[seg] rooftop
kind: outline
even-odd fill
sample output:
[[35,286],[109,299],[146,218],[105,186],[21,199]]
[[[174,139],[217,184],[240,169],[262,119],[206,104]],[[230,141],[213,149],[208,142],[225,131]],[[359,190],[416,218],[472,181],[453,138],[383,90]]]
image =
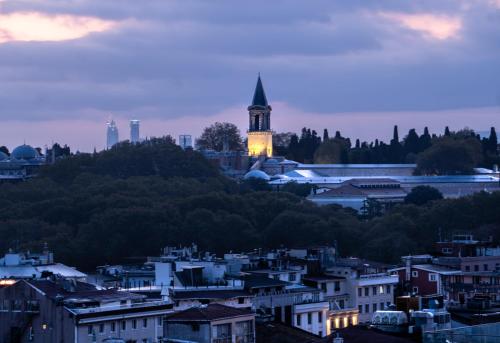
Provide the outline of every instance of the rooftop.
[[28,280],[27,283],[48,297],[54,299],[61,296],[63,300],[75,302],[81,301],[90,302],[106,302],[124,300],[140,300],[144,298],[144,296],[112,289],[99,289],[95,286],[87,283],[79,282],[71,282],[68,280],[61,280],[61,282],[57,282],[50,280]]
[[211,304],[201,307],[193,307],[173,314],[167,317],[166,322],[187,321],[208,322],[211,321],[225,319],[242,316],[249,316],[255,314],[250,310],[237,308],[226,306],[219,304]]
[[246,291],[242,290],[236,290],[222,289],[220,290],[200,290],[178,291],[174,291],[171,295],[172,300],[194,299],[227,299],[241,297],[251,297],[252,295]]

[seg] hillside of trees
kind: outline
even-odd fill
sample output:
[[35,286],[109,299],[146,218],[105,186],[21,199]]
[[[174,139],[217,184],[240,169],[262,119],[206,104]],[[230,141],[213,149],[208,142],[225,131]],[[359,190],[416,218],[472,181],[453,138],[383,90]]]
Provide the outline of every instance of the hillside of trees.
[[289,192],[273,192],[250,182],[239,184],[224,177],[196,151],[182,151],[169,138],[136,145],[122,144],[101,153],[75,155],[62,160],[44,170],[41,177],[26,182],[0,184],[0,252],[12,248],[39,250],[45,241],[55,253],[57,260],[86,270],[92,270],[96,265],[123,262],[127,257],[157,255],[163,246],[196,243],[201,247],[220,254],[228,250],[243,251],[261,247],[300,246],[311,244],[332,244],[336,239],[342,255],[354,255],[387,262],[397,262],[401,255],[428,252],[440,229],[444,237],[459,231],[473,232],[479,239],[494,236],[494,240],[500,241],[500,194],[482,194],[457,200],[434,200],[419,206],[412,203],[395,207],[385,215],[369,220],[358,218],[353,211],[335,206],[319,207],[292,192],[304,195],[304,190],[290,184]]

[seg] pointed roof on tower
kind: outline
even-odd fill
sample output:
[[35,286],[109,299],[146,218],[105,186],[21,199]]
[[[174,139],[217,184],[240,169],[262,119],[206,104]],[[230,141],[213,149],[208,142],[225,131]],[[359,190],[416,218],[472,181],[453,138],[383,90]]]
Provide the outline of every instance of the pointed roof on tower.
[[260,74],[260,72],[258,78],[251,106],[260,106],[267,107],[268,105],[267,99],[265,93],[261,79]]

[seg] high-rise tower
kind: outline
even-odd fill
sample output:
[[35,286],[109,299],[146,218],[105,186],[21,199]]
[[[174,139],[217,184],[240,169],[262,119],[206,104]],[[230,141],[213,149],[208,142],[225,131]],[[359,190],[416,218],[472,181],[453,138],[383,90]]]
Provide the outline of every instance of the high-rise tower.
[[118,129],[114,120],[112,120],[107,122],[107,146],[108,150],[110,148],[117,143],[118,143],[119,139]]
[[262,83],[261,79],[259,74],[252,102],[252,104],[248,107],[249,115],[248,146],[248,152],[250,156],[263,156],[272,157],[272,134],[270,116],[272,109],[267,100]]
[[139,129],[140,127],[140,121],[138,120],[130,120],[130,142],[133,143],[138,143],[140,139]]

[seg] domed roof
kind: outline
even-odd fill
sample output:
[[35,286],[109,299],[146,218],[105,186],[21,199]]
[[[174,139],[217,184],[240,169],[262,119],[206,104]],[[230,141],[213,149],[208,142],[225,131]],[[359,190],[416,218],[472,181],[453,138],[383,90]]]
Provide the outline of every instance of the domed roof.
[[246,180],[252,178],[262,179],[268,181],[270,180],[270,176],[264,172],[260,170],[252,170],[245,174],[244,179]]
[[30,160],[35,158],[39,156],[38,152],[32,147],[28,145],[24,144],[22,145],[17,147],[12,151],[11,156],[13,158],[19,160]]
[[0,161],[7,159],[8,159],[8,154],[7,156],[4,152],[0,151]]

